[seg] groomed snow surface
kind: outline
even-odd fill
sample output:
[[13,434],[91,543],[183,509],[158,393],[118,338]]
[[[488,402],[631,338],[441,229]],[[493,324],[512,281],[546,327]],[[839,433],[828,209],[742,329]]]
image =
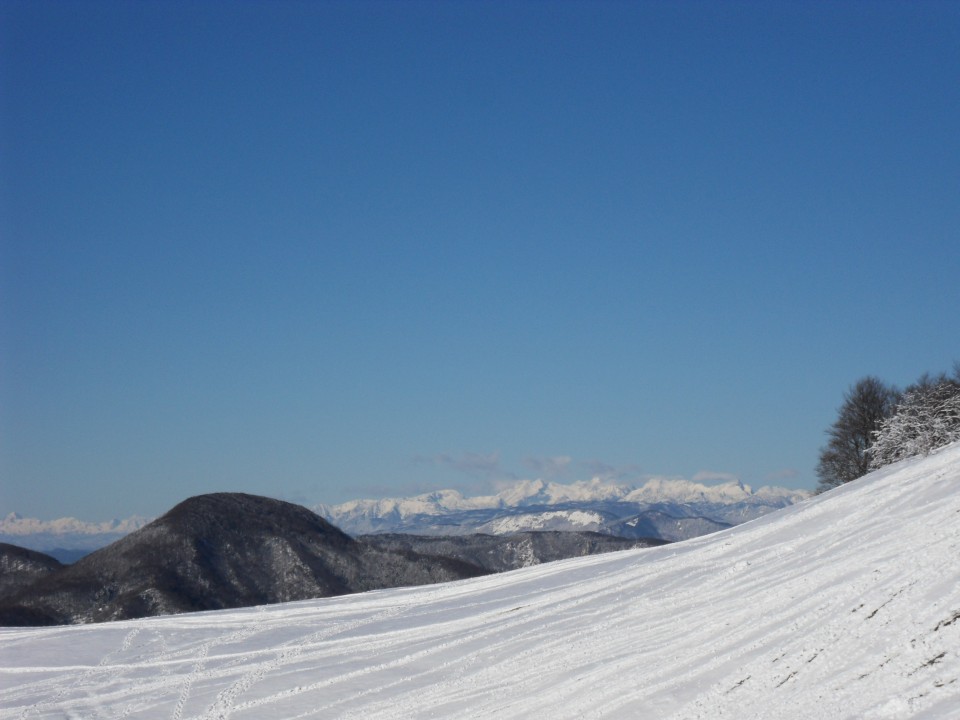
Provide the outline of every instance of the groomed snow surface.
[[86,626],[0,630],[0,717],[7,718],[405,718],[960,718],[960,443],[934,454],[892,466],[834,491],[725,532],[661,548],[615,553],[554,563],[468,581],[264,607]]

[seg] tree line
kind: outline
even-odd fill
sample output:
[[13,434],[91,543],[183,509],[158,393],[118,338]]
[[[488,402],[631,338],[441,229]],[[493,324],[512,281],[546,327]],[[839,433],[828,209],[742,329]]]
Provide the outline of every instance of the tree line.
[[828,443],[821,451],[816,471],[819,481],[817,492],[822,492],[860,477],[870,471],[908,457],[928,454],[934,450],[960,438],[960,362],[955,362],[951,377],[944,373],[934,376],[926,374],[902,391],[873,376],[864,377],[847,390],[835,421],[827,431]]

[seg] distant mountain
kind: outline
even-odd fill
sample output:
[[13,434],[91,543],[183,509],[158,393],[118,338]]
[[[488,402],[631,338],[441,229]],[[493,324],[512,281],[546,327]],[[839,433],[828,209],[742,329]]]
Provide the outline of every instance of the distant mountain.
[[646,538],[631,539],[589,532],[549,532],[524,532],[511,535],[495,535],[479,534],[448,536],[420,536],[405,534],[383,534],[362,536],[357,539],[363,543],[386,550],[399,550],[455,558],[481,567],[492,572],[501,572],[563,559],[628,549],[653,547],[665,544],[665,541]]
[[426,535],[446,535],[480,533],[505,534],[536,530],[565,530],[590,531],[626,537],[637,537],[635,527],[645,536],[669,540],[681,540],[721,529],[756,518],[809,497],[809,492],[767,487],[754,491],[747,485],[735,481],[713,486],[678,479],[653,479],[638,488],[595,480],[566,485],[535,480],[518,482],[491,496],[465,497],[457,490],[443,490],[409,498],[353,501],[337,505],[319,505],[314,510],[350,534],[403,533]]
[[262,497],[233,493],[220,493],[188,499],[160,518],[107,547],[86,556],[74,564],[49,572],[11,596],[0,608],[0,624],[45,624],[90,622],[262,604],[328,596],[403,585],[419,585],[486,574],[481,568],[458,560],[379,548],[356,541],[304,507]]
[[51,554],[55,552],[71,560],[105,546],[146,525],[151,520],[138,516],[95,523],[86,522],[70,517],[47,521],[24,517],[16,513],[11,513],[0,519],[0,542],[29,548]]
[[607,530],[614,535],[624,538],[647,538],[654,537],[669,541],[678,541],[712,533],[732,527],[733,525],[698,516],[680,517],[653,508],[636,516],[607,526]]

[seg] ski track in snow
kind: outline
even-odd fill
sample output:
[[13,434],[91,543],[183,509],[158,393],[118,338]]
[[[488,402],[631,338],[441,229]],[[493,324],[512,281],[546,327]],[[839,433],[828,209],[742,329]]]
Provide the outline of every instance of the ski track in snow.
[[461,582],[270,606],[75,627],[0,630],[0,718],[159,718],[174,720],[252,719],[265,717],[382,719],[419,718],[738,718],[960,718],[960,444],[927,458],[909,460],[822,496],[724,532],[669,546],[579,558]]

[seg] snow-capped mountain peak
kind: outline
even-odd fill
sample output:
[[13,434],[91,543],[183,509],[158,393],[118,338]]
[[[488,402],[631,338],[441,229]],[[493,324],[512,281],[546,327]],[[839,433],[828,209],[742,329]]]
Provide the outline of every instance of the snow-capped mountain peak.
[[495,495],[504,507],[514,507],[528,502],[533,498],[541,496],[546,488],[546,484],[541,479],[534,479],[530,480],[522,480],[506,484],[501,484],[501,490]]
[[[748,501],[755,496],[750,486],[738,481],[733,481],[711,486],[683,479],[667,478],[652,478],[642,486],[632,491],[627,495],[627,499],[634,502],[666,502],[697,503],[704,502],[725,504]],[[764,488],[770,497],[788,497],[799,493],[780,488]]]

